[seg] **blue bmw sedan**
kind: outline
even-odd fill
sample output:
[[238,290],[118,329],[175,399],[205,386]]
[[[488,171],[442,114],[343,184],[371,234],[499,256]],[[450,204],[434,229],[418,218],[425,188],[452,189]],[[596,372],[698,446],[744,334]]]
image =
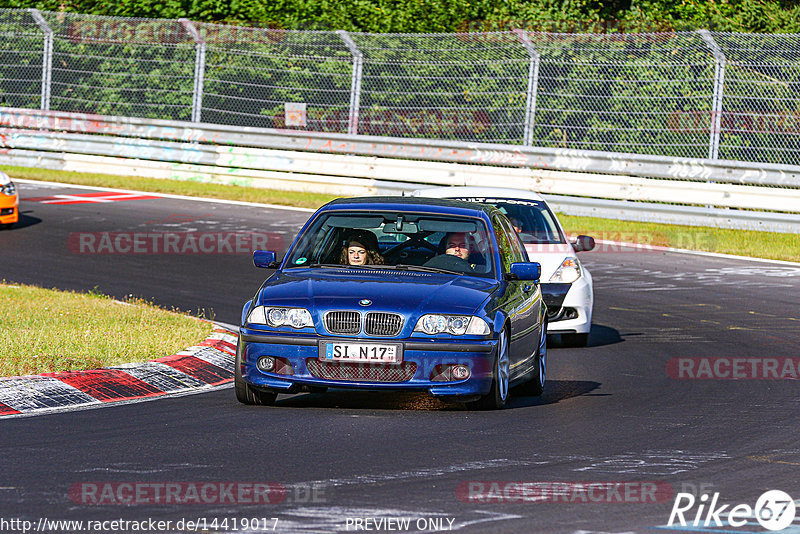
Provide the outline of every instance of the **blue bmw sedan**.
[[420,391],[448,400],[466,403],[470,409],[502,409],[512,389],[526,395],[540,395],[544,386],[546,365],[546,310],[539,285],[540,265],[528,261],[527,253],[508,219],[494,206],[457,201],[401,197],[338,198],[319,209],[302,228],[283,259],[277,262],[274,251],[255,251],[254,265],[276,270],[243,307],[235,369],[236,399],[245,404],[272,405],[278,393],[316,392],[330,388]]

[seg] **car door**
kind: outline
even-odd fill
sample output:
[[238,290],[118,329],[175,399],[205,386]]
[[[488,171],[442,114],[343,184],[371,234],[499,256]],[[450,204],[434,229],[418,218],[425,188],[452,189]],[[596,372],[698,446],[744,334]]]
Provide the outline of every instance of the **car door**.
[[[534,363],[534,356],[538,345],[540,329],[539,319],[539,286],[531,281],[506,281],[503,306],[511,320],[511,336],[509,348],[509,355],[511,363],[511,380],[528,372]],[[527,253],[508,219],[501,215],[494,215],[493,224],[501,259],[501,266],[504,275],[509,272],[511,263],[528,261]]]

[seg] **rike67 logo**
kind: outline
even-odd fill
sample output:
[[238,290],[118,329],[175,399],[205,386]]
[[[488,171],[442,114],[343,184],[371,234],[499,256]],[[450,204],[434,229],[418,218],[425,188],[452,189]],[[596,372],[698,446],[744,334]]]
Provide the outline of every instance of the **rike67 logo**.
[[745,504],[738,504],[731,508],[730,504],[718,505],[719,493],[714,493],[709,502],[709,494],[703,494],[697,499],[691,493],[677,493],[667,526],[679,525],[683,527],[689,526],[698,527],[717,526],[742,527],[747,525],[749,520],[754,519],[764,528],[771,531],[780,531],[790,526],[795,519],[796,511],[796,505],[791,496],[781,490],[771,490],[762,494],[756,502],[755,507]]

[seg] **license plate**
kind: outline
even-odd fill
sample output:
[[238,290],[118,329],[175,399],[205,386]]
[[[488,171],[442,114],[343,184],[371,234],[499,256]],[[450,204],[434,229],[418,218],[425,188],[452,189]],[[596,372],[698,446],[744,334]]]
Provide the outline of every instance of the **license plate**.
[[398,345],[392,344],[360,343],[346,342],[324,342],[320,354],[320,359],[324,361],[337,361],[371,363],[388,363],[393,364],[402,362],[402,355],[398,349]]

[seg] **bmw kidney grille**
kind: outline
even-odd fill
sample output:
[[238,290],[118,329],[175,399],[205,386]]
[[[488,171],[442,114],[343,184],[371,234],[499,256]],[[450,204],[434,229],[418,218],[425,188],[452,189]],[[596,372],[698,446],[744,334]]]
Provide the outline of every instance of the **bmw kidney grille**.
[[[402,331],[403,318],[400,314],[380,312],[370,312],[365,314],[364,325],[364,334],[371,336],[389,337],[398,335]],[[325,329],[331,334],[354,335],[361,333],[362,327],[362,316],[360,312],[342,310],[344,311],[329,311],[324,316]]]

